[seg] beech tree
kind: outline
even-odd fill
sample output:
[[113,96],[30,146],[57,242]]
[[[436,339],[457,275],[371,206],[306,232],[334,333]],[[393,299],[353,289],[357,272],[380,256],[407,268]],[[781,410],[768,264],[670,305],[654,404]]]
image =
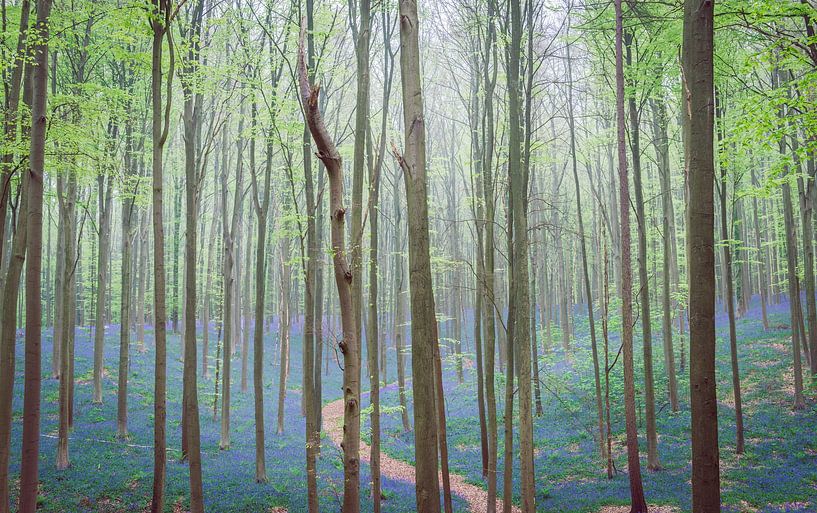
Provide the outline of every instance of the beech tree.
[[395,147],[391,148],[402,170],[408,208],[408,244],[411,322],[413,391],[414,403],[414,427],[416,471],[416,498],[417,510],[431,513],[440,512],[437,449],[437,414],[435,410],[435,392],[434,375],[428,371],[435,368],[434,354],[437,343],[437,326],[431,282],[431,267],[429,250],[428,203],[426,177],[426,147],[422,90],[420,78],[419,25],[416,0],[399,0],[401,53],[400,60],[403,105],[404,149],[402,153]]
[[[153,495],[151,503],[151,513],[160,513],[164,508],[167,457],[166,452],[166,423],[167,411],[166,396],[167,384],[166,323],[166,284],[164,248],[163,205],[163,149],[168,137],[172,79],[174,72],[174,56],[170,26],[172,15],[170,0],[154,0],[149,16],[153,34],[151,66],[152,130],[153,149],[152,154],[152,190],[153,258],[155,347],[154,384],[154,450]],[[169,43],[170,64],[165,85],[162,70],[163,43],[166,37]],[[163,85],[167,87],[165,105],[162,101]]]
[[41,382],[41,327],[42,301],[39,293],[41,285],[43,207],[43,194],[46,132],[47,122],[46,102],[48,93],[48,48],[50,34],[48,26],[51,8],[51,0],[37,0],[34,30],[38,38],[34,51],[31,85],[32,90],[28,193],[26,209],[27,226],[26,239],[26,290],[25,377],[23,415],[22,457],[21,461],[19,511],[23,513],[34,513],[37,508],[39,480],[40,404]]
[[717,512],[721,510],[715,365],[715,329],[714,194],[714,112],[713,47],[714,1],[686,0],[684,6],[684,17],[682,59],[682,79],[686,92],[684,99],[684,151],[689,203],[687,207],[687,259],[689,287],[690,365],[690,399],[692,414],[692,502],[694,511],[704,513]]
[[622,6],[621,0],[615,0],[616,32],[615,38],[616,58],[616,102],[619,192],[621,239],[620,245],[621,263],[622,327],[622,341],[624,372],[625,417],[626,425],[627,453],[632,513],[647,513],[647,508],[644,493],[640,467],[636,420],[633,359],[633,325],[631,263],[630,254],[630,219],[629,208],[630,202],[627,153],[626,148],[624,102],[625,93],[624,82],[624,65],[623,44],[624,36]]
[[310,84],[307,71],[304,52],[304,28],[302,23],[298,60],[300,96],[304,107],[305,118],[318,150],[317,156],[324,164],[329,180],[330,191],[331,233],[334,272],[340,306],[343,337],[338,346],[344,357],[344,416],[343,443],[344,483],[343,510],[354,513],[359,511],[359,450],[360,434],[359,341],[356,337],[354,314],[352,307],[352,272],[347,261],[344,239],[345,221],[345,210],[342,205],[343,185],[341,158],[330,137],[318,108],[318,88]]

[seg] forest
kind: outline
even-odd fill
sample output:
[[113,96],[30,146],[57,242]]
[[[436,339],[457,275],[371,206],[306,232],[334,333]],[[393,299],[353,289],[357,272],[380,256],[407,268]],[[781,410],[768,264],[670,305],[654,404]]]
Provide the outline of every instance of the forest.
[[817,0],[1,0],[0,69],[3,77],[0,172],[0,513],[321,513],[533,513],[817,513],[817,300],[815,268],[817,180]]

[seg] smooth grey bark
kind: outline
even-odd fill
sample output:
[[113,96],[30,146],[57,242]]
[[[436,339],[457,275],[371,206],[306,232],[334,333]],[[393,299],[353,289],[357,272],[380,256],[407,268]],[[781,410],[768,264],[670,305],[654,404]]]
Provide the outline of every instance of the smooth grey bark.
[[137,301],[135,326],[136,330],[137,346],[140,351],[145,352],[145,325],[146,319],[145,306],[145,296],[148,285],[148,268],[149,264],[148,253],[148,233],[147,212],[143,211],[140,216],[138,231],[139,257],[135,262],[138,271],[137,286]]
[[[308,509],[310,513],[318,513],[319,505],[316,471],[316,458],[320,443],[320,434],[317,428],[317,418],[320,402],[315,399],[315,367],[320,368],[320,353],[316,351],[315,336],[316,324],[320,324],[321,319],[316,317],[316,273],[319,262],[317,241],[315,196],[312,163],[312,152],[309,128],[305,123],[303,130],[303,163],[305,182],[304,193],[306,198],[307,238],[307,256],[304,268],[304,304],[303,373],[304,391],[302,405],[305,409],[306,421],[306,462]],[[307,42],[307,63],[309,70],[314,74],[313,1],[308,0],[306,4]]]
[[[12,407],[15,376],[15,351],[17,320],[16,309],[27,244],[26,235],[28,189],[24,186],[21,190],[21,195],[17,225],[13,235],[9,261],[6,274],[2,276],[2,319],[0,323],[0,513],[10,513],[10,492],[8,476],[11,441]],[[22,0],[20,7],[21,11],[17,42],[10,73],[6,72],[4,77],[5,91],[4,134],[7,141],[16,139],[19,101],[23,84],[23,73],[25,66],[22,59],[24,55],[29,25],[30,5],[29,0]],[[0,196],[0,228],[5,226],[9,190],[10,168],[14,155],[11,151],[4,152],[0,176],[2,183],[2,196]],[[50,298],[48,287],[50,283],[46,275],[46,297]],[[48,307],[46,326],[50,325],[51,315]],[[26,78],[25,85],[30,88],[32,84],[31,78]],[[49,222],[48,239],[48,247],[50,251],[50,224]],[[23,185],[29,179],[28,174],[24,174]],[[0,241],[0,257],[4,253]],[[28,72],[32,71],[28,65]]]
[[[169,130],[173,75],[175,62],[172,40],[170,0],[153,0],[150,21],[153,35],[152,48],[151,96],[152,118],[152,199],[154,302],[154,339],[155,343],[154,382],[154,452],[153,491],[151,503],[151,513],[162,513],[164,507],[167,455],[166,430],[167,402],[166,398],[167,380],[167,356],[166,338],[167,324],[165,256],[165,244],[163,218],[163,152]],[[170,57],[167,78],[163,79],[162,67],[163,59],[163,41],[167,37]],[[162,93],[163,80],[166,80],[166,102],[163,106]]]
[[[726,305],[729,326],[730,356],[736,423],[736,454],[744,454],[744,434],[740,377],[738,362],[735,307],[731,241],[729,233],[729,227],[734,224],[734,219],[728,216],[727,191],[728,168],[723,158],[720,162],[720,176],[719,191],[722,255],[722,277],[725,288],[724,301]],[[725,130],[723,114],[717,89],[715,93],[716,115],[720,122],[717,133],[718,143],[722,145]]]
[[[128,436],[128,373],[130,369],[131,279],[131,247],[133,243],[132,222],[136,191],[128,189],[130,184],[126,181],[124,185],[124,196],[122,200],[122,258],[121,269],[122,277],[120,311],[119,340],[119,366],[117,379],[116,424],[116,435],[122,439]],[[125,167],[129,178],[133,175],[135,168],[133,160],[133,130],[129,122],[125,129]]]
[[3,367],[0,373],[0,421],[0,513],[10,513],[10,499],[8,474],[11,443],[12,411],[13,394],[15,375],[15,349],[17,330],[17,305],[22,274],[25,262],[27,237],[27,212],[29,174],[23,174],[20,192],[19,211],[10,249],[10,259],[3,285],[2,310],[2,319],[0,323],[0,357]]
[[70,427],[71,382],[73,378],[71,373],[72,347],[74,340],[74,324],[76,316],[75,301],[76,264],[78,260],[75,233],[76,228],[77,176],[72,170],[67,177],[58,178],[58,197],[60,209],[60,229],[65,232],[64,259],[66,263],[63,270],[62,309],[63,322],[61,332],[59,402],[59,422],[57,451],[55,464],[57,469],[62,470],[70,467],[68,434]]
[[221,405],[222,409],[219,448],[224,451],[230,449],[231,369],[231,362],[235,344],[237,326],[235,317],[237,308],[235,282],[236,284],[236,272],[235,267],[238,245],[236,241],[240,233],[240,228],[239,224],[243,189],[243,160],[244,140],[240,135],[244,130],[243,107],[238,124],[238,130],[236,168],[236,180],[234,185],[232,211],[228,216],[228,193],[227,182],[228,166],[223,166],[221,185],[223,252],[223,317],[224,347],[222,353],[222,386]]
[[203,96],[199,89],[195,73],[199,72],[202,25],[204,16],[204,0],[192,5],[189,33],[190,44],[184,63],[181,82],[184,95],[182,120],[184,129],[185,173],[185,221],[184,254],[185,260],[183,326],[183,426],[186,443],[183,449],[189,466],[190,513],[204,513],[204,507],[197,371],[196,311],[197,299],[197,240],[198,230],[199,190],[207,160],[201,153],[201,117]]
[[399,404],[401,408],[401,418],[403,429],[406,433],[411,430],[411,425],[409,420],[406,393],[405,358],[404,338],[405,334],[405,282],[404,260],[405,242],[403,237],[402,218],[402,202],[400,198],[400,181],[395,170],[392,195],[393,209],[393,215],[395,230],[392,238],[394,259],[393,265],[394,269],[394,321],[393,332],[397,362],[398,390]]
[[[484,313],[483,304],[485,275],[484,270],[485,261],[484,254],[484,231],[483,227],[484,209],[481,201],[475,201],[471,203],[475,231],[477,268],[475,273],[474,318],[473,334],[476,365],[476,380],[482,463],[482,476],[487,479],[489,450],[486,413],[484,355],[483,346],[483,329],[482,322]],[[470,181],[472,196],[477,199],[482,198],[482,151],[480,133],[480,80],[479,76],[480,66],[479,57],[475,52],[471,60],[470,101],[469,124],[471,135],[471,148],[472,170]],[[395,206],[395,214],[399,213],[399,207]]]
[[482,267],[484,282],[484,292],[483,305],[485,318],[484,331],[485,353],[485,371],[488,447],[487,490],[488,496],[487,513],[496,513],[498,438],[496,394],[495,389],[496,352],[495,275],[495,241],[494,232],[495,208],[493,171],[494,143],[494,92],[497,78],[498,66],[495,19],[496,0],[486,0],[487,11],[485,20],[487,33],[483,50],[482,78],[483,82],[484,114],[482,126],[482,147],[484,152],[482,162],[482,187],[484,206],[484,263]]
[[346,209],[342,206],[343,196],[343,180],[341,158],[327,130],[318,108],[318,88],[311,85],[307,73],[305,61],[302,26],[301,41],[299,48],[299,90],[304,108],[306,121],[318,149],[318,156],[325,165],[330,184],[331,239],[334,271],[340,307],[343,336],[339,346],[344,358],[344,425],[343,438],[344,490],[343,512],[359,513],[359,470],[360,416],[360,344],[356,334],[356,326],[352,296],[352,272],[348,264],[344,233]]
[[[362,330],[363,284],[362,238],[363,234],[363,188],[366,146],[366,136],[369,125],[370,52],[371,10],[369,0],[359,0],[359,2],[350,1],[351,24],[355,46],[357,87],[356,89],[351,207],[351,221],[350,242],[352,309],[354,316],[355,340],[360,342]],[[359,473],[358,463],[345,460],[344,493],[344,511],[355,513],[359,510]],[[355,395],[359,402],[359,392],[361,359],[360,350],[345,353],[344,358],[350,370],[357,373],[347,379],[357,384],[358,389]],[[353,411],[345,410],[344,423],[346,427],[346,414],[351,414],[355,417],[349,426],[353,431],[349,436],[352,448],[357,457],[359,442],[359,408]],[[356,15],[359,15],[359,27],[357,24]],[[357,3],[357,13],[352,7]],[[347,382],[346,371],[343,382]],[[344,454],[346,459],[351,454]]]
[[[522,143],[519,80],[522,28],[520,2],[510,2],[510,48],[507,79],[508,86],[509,144],[508,169],[510,176],[510,190],[512,211],[513,241],[512,247],[513,263],[509,282],[513,291],[514,311],[513,340],[509,342],[508,367],[518,374],[521,495],[521,509],[523,513],[533,513],[535,509],[534,451],[533,440],[531,369],[531,355],[529,273],[527,197],[528,193],[528,176],[522,162],[521,147]],[[512,501],[505,500],[504,506],[508,511]],[[507,386],[513,387],[513,379],[507,381]],[[506,417],[506,424],[510,424],[510,417]]]
[[265,458],[264,398],[263,394],[264,322],[266,295],[266,237],[268,228],[267,223],[271,197],[272,153],[272,138],[268,136],[264,173],[263,188],[259,188],[254,166],[255,154],[255,141],[251,141],[251,175],[253,191],[253,197],[257,220],[256,262],[255,275],[255,306],[253,340],[253,385],[255,429],[255,481],[261,483],[267,481]]
[[[769,329],[768,309],[769,295],[769,287],[767,275],[768,261],[768,253],[763,243],[763,233],[760,228],[758,200],[756,195],[752,195],[752,218],[753,228],[755,236],[756,248],[759,254],[757,267],[758,271],[758,287],[760,291],[762,324],[765,330]],[[754,167],[750,167],[752,186],[757,188],[758,184]]]
[[47,121],[48,70],[47,65],[49,34],[48,24],[51,8],[51,0],[37,0],[37,19],[35,27],[38,38],[34,48],[32,86],[32,96],[29,168],[29,183],[27,213],[27,235],[26,248],[27,256],[25,278],[26,287],[25,302],[26,325],[25,336],[25,372],[23,410],[23,425],[19,509],[20,513],[36,513],[39,482],[38,473],[39,461],[41,374],[41,328],[42,310],[41,289],[44,158]]
[[[104,358],[105,303],[107,290],[108,264],[110,248],[112,189],[113,177],[100,174],[98,178],[99,210],[99,246],[97,268],[97,292],[94,336],[93,403],[102,403],[102,381]],[[118,130],[114,129],[113,138],[117,136]]]
[[436,321],[430,260],[425,127],[420,69],[419,24],[416,0],[399,0],[401,53],[400,58],[405,146],[402,156],[393,150],[402,170],[406,189],[408,232],[409,275],[411,300],[412,370],[413,381],[416,478],[415,486],[417,510],[427,513],[439,513],[438,448],[437,415],[435,411],[435,384],[431,370],[435,369],[435,349],[437,345]]
[[652,124],[660,186],[662,209],[662,248],[663,252],[662,267],[662,330],[665,370],[668,380],[668,395],[672,411],[677,412],[679,408],[674,356],[672,324],[671,292],[673,287],[677,287],[676,277],[672,271],[673,264],[677,266],[672,244],[674,229],[671,223],[673,215],[672,205],[671,172],[669,162],[669,139],[667,133],[667,119],[666,106],[663,99],[651,99],[650,103],[652,114]]

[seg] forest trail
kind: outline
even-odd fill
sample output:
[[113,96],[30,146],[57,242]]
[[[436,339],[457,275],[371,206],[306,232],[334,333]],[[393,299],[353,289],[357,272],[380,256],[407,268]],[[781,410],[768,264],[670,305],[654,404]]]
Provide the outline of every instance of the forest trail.
[[[450,478],[451,489],[452,493],[466,500],[472,513],[485,513],[487,509],[488,496],[486,490],[467,482],[463,476],[451,473]],[[343,400],[342,398],[325,405],[322,409],[325,430],[334,444],[339,447],[343,436]],[[415,484],[415,470],[414,466],[392,458],[381,451],[381,475],[392,479]],[[361,461],[369,463],[371,453],[370,446],[361,439],[360,446],[360,457]],[[497,498],[497,511],[502,511],[503,503],[501,499]],[[512,506],[513,513],[517,513],[521,511],[517,506]],[[365,392],[362,396],[369,394]]]

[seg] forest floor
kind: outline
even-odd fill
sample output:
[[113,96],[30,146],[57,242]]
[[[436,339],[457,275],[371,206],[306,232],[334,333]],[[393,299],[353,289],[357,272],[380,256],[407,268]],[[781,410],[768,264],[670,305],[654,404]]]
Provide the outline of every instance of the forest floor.
[[[735,454],[735,419],[726,317],[720,309],[718,314],[717,367],[722,498],[725,513],[750,513],[817,512],[817,387],[807,379],[806,410],[794,411],[792,356],[787,303],[769,307],[770,331],[763,331],[758,305],[737,322],[738,347],[743,397],[746,450],[743,455]],[[534,418],[534,432],[537,512],[614,513],[615,507],[629,504],[623,413],[623,385],[620,360],[611,372],[610,388],[614,461],[618,472],[612,481],[607,479],[605,462],[599,456],[591,353],[586,316],[576,312],[576,339],[568,360],[560,348],[540,356],[540,391],[544,415]],[[661,508],[659,513],[691,511],[690,418],[688,369],[678,373],[679,411],[673,413],[669,405],[659,318],[654,319],[652,347],[656,382],[658,449],[662,470],[655,472],[646,469],[646,444],[643,411],[643,358],[640,329],[635,336],[636,387],[642,470],[647,501]],[[458,385],[452,357],[446,363],[446,414],[450,471],[464,477],[467,482],[483,488],[474,369],[466,358],[466,380]],[[382,450],[393,458],[410,464],[413,460],[413,434],[403,432],[399,412],[382,418]],[[498,481],[500,489],[503,478],[503,448],[504,374],[497,376],[499,435]],[[397,389],[389,387],[382,392],[381,401],[388,405],[398,404]],[[674,337],[677,366],[682,346],[688,356],[688,338]],[[610,340],[610,362],[614,360],[621,344],[617,335]],[[515,461],[514,500],[519,501],[519,461]],[[615,316],[611,320],[611,334],[619,330]],[[364,423],[364,435],[368,435],[368,419]],[[553,340],[560,340],[559,331],[554,331]]]
[[[771,308],[772,331],[764,331],[755,310],[737,322],[747,448],[741,457],[734,453],[734,416],[728,348],[723,319],[719,318],[718,363],[719,424],[724,511],[735,513],[817,512],[817,411],[814,385],[808,386],[806,410],[793,411],[791,352],[786,304]],[[70,439],[71,468],[59,472],[54,465],[58,419],[58,381],[50,378],[51,331],[44,331],[40,510],[44,512],[144,512],[150,499],[152,479],[153,347],[149,331],[144,352],[133,345],[128,396],[130,438],[116,439],[116,393],[119,328],[106,328],[104,404],[91,404],[93,329],[77,328],[75,420]],[[211,330],[210,377],[199,377],[205,506],[210,513],[306,511],[303,419],[300,414],[302,369],[300,331],[296,328],[292,338],[292,359],[287,387],[284,434],[276,434],[279,359],[275,325],[265,341],[265,411],[268,484],[254,483],[253,393],[240,391],[240,353],[233,358],[232,447],[227,451],[218,450],[219,421],[213,419],[215,332]],[[541,397],[544,414],[535,419],[534,431],[538,511],[592,513],[628,503],[620,362],[610,374],[615,460],[619,473],[609,481],[597,450],[592,373],[586,318],[576,313],[576,339],[568,361],[560,349],[540,356]],[[679,372],[680,412],[672,413],[667,402],[660,328],[653,342],[661,472],[644,471],[645,491],[650,504],[671,506],[682,512],[690,511],[688,372]],[[476,489],[483,489],[474,370],[465,354],[465,383],[457,384],[453,356],[444,361],[450,470]],[[168,452],[167,511],[186,511],[187,466],[179,461],[182,362],[179,336],[168,336]],[[413,465],[413,435],[402,431],[395,387],[383,389],[382,450],[391,459]],[[325,432],[318,466],[321,510],[338,511],[344,484],[340,451]],[[383,512],[407,513],[416,510],[413,484],[383,475]],[[12,442],[12,476],[17,487],[21,435],[23,347],[18,339]],[[332,357],[323,384],[325,406],[340,398],[341,370]],[[636,339],[637,403],[643,411],[641,343]],[[497,375],[501,435],[504,377]],[[458,512],[470,511],[468,501],[455,494],[454,509]],[[365,490],[370,479],[368,464],[361,465],[361,488]],[[645,465],[643,413],[639,413],[642,459]],[[372,511],[370,496],[361,493],[361,511]],[[394,353],[390,351],[388,382],[395,378]],[[618,338],[610,340],[611,361],[619,349]],[[364,418],[363,436],[369,442],[368,419]],[[681,338],[676,336],[676,355],[680,355]],[[252,360],[250,356],[248,383],[252,384]],[[500,456],[498,482],[502,483],[502,460]],[[514,498],[518,500],[518,482],[515,478]],[[611,331],[618,331],[613,318]]]
[[[452,494],[466,500],[470,513],[483,513],[487,512],[488,495],[485,489],[469,482],[459,474],[450,474],[450,485]],[[323,415],[324,429],[330,440],[337,446],[341,445],[343,433],[344,402],[342,398],[325,405],[323,409]],[[413,484],[415,483],[415,467],[410,463],[398,460],[381,451],[380,469],[382,475],[387,478]],[[368,464],[371,460],[371,447],[361,440],[360,449],[360,457],[361,461]],[[497,511],[503,511],[503,501],[499,498],[496,502]],[[382,388],[382,392],[396,389],[397,384],[392,384]],[[517,513],[521,511],[517,506],[512,506],[513,513]],[[442,474],[440,474],[440,483],[442,483]],[[364,397],[370,395],[365,392]]]

